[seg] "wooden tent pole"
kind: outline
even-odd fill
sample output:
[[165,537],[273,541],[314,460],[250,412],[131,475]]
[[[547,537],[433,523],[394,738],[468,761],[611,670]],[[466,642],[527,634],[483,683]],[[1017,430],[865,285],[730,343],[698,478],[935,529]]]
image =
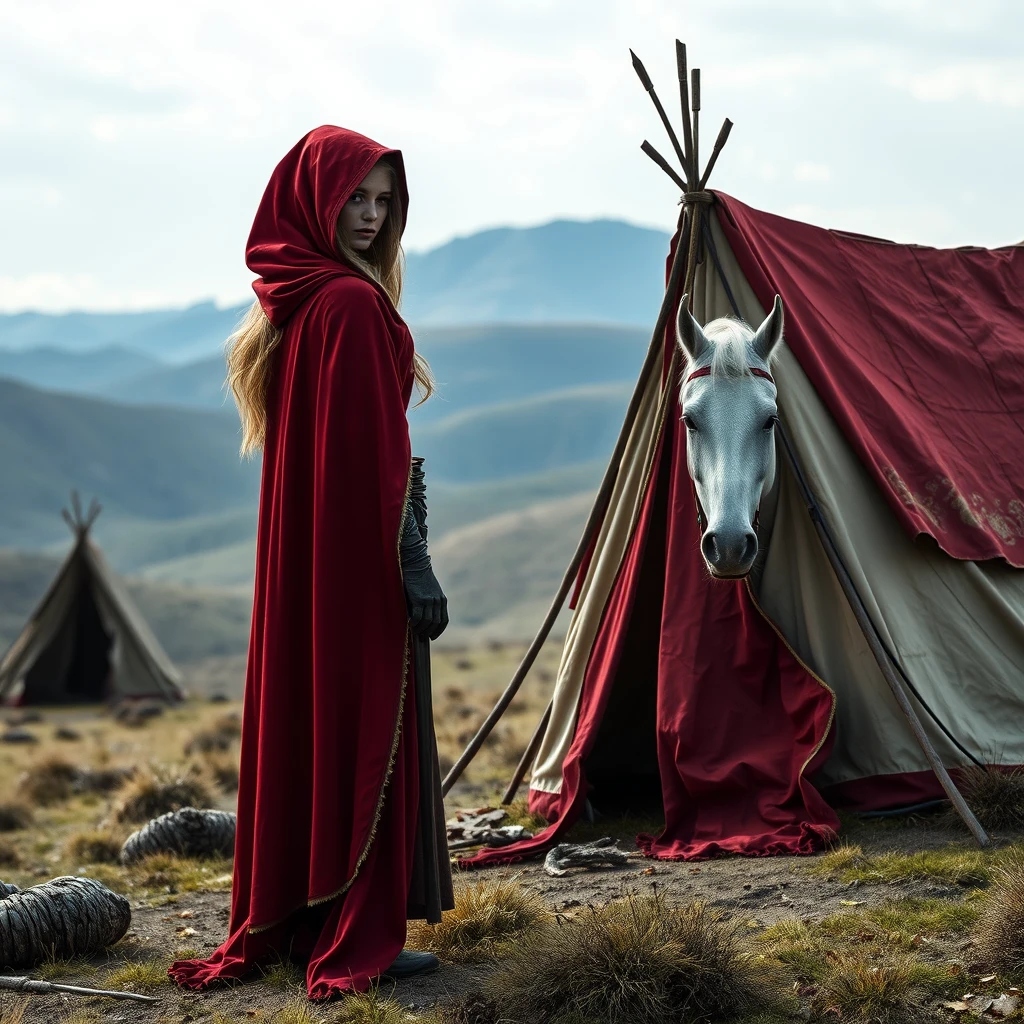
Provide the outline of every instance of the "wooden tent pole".
[[965,824],[980,846],[984,847],[990,844],[989,837],[957,788],[937,753],[907,695],[879,638],[871,618],[841,557],[835,542],[810,489],[797,456],[781,422],[777,422],[776,431],[779,436],[810,516],[829,561],[882,674],[940,784]]
[[[507,805],[511,803],[536,756],[553,709],[553,698],[549,703],[528,745],[502,798],[502,804]],[[700,233],[700,223],[704,215],[701,207],[707,201],[703,198],[691,199],[687,204],[691,208],[684,289],[684,299],[689,298],[692,306],[692,293],[697,261],[696,256]],[[675,387],[675,376],[679,361],[679,353],[677,347],[672,353],[657,417],[658,423],[663,421],[664,407]],[[673,293],[673,284],[671,280],[664,301],[668,302]],[[677,256],[682,247],[682,233],[677,248]],[[673,269],[678,260],[674,260]],[[673,300],[669,305],[675,305]]]
[[[517,693],[550,632],[576,577],[594,534],[601,522],[617,477],[620,462],[643,396],[644,383],[654,368],[661,351],[661,343],[686,261],[683,257],[683,245],[677,244],[665,293],[646,357],[625,415],[622,427],[576,550],[539,630],[502,695],[443,781],[442,794],[446,795],[475,756]],[[685,205],[680,217],[680,240],[687,224],[696,219],[691,210],[689,221],[684,220],[688,209]],[[691,251],[696,230],[691,225]]]

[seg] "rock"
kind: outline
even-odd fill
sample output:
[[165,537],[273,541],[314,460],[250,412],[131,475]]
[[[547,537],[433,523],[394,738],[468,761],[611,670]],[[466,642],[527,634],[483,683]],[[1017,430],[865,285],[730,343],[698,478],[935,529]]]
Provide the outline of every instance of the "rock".
[[0,734],[0,742],[12,744],[33,744],[39,742],[38,737],[33,733],[27,730],[19,728],[10,728]]

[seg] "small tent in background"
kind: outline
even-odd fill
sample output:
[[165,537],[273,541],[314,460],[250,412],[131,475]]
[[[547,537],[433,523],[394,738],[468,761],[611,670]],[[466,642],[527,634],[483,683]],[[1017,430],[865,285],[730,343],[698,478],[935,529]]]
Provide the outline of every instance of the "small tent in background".
[[174,701],[184,698],[178,673],[123,586],[88,535],[101,508],[94,502],[84,516],[76,495],[72,495],[74,513],[62,512],[74,536],[73,546],[52,583],[22,631],[0,663],[0,702],[10,705],[71,704],[148,697]]

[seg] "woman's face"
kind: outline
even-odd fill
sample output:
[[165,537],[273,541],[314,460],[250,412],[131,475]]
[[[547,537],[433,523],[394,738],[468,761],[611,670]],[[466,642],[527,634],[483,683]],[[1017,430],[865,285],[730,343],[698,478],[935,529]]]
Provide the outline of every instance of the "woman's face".
[[392,198],[392,174],[386,165],[378,163],[369,172],[343,206],[338,219],[339,232],[355,251],[364,251],[368,249],[385,221]]

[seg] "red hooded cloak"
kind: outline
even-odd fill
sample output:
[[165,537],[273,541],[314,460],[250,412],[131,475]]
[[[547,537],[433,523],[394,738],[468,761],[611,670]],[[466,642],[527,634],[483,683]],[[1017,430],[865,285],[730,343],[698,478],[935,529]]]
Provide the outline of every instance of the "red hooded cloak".
[[408,196],[401,154],[350,131],[326,125],[309,133],[278,163],[258,209],[247,246],[247,266],[260,276],[253,286],[265,314],[284,333],[272,355],[260,500],[253,616],[245,687],[235,853],[229,938],[208,960],[176,961],[168,972],[178,982],[194,988],[243,975],[274,950],[308,958],[307,981],[311,998],[362,989],[394,960],[404,943],[406,916],[420,916],[409,903],[417,811],[418,776],[413,686],[409,685],[408,621],[398,553],[399,534],[408,492],[411,455],[406,413],[414,381],[412,336],[381,287],[337,260],[334,230],[342,206],[372,167],[386,155],[398,173],[398,192],[389,215],[405,218]]

